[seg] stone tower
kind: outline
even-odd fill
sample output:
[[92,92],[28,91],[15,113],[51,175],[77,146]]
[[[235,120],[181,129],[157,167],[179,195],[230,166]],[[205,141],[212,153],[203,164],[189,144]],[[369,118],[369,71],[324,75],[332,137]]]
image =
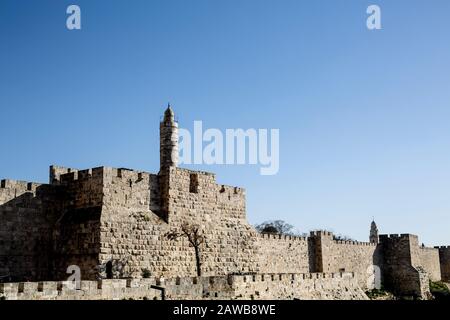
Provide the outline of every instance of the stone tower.
[[160,123],[160,170],[166,169],[173,166],[176,167],[178,164],[178,124],[175,120],[174,112],[169,104],[164,114],[164,118]]
[[373,220],[371,224],[370,234],[369,239],[370,243],[373,243],[378,244],[379,240],[378,233],[378,229],[376,224],[374,220]]

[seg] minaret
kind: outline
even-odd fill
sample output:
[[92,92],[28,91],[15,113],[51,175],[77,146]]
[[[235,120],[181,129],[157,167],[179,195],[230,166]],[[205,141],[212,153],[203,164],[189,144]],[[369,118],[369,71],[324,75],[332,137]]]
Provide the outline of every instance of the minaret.
[[374,220],[373,220],[371,224],[370,234],[369,239],[370,243],[373,243],[378,244],[379,239],[378,234],[378,229],[376,224]]
[[175,120],[174,112],[169,104],[164,114],[163,122],[160,122],[160,170],[162,170],[172,166],[176,167],[178,164],[178,124]]

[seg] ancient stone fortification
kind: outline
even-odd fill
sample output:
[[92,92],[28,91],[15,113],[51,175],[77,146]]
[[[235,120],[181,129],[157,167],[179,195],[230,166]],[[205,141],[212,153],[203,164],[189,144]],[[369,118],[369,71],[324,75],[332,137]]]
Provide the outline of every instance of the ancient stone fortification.
[[152,278],[146,279],[120,279],[89,281],[81,281],[78,288],[71,282],[33,282],[0,284],[0,297],[18,300],[64,300],[117,299],[143,299],[152,300],[171,299],[188,300],[215,299],[245,300],[276,299],[341,300],[359,299],[363,300],[368,298],[358,285],[353,273],[315,274],[277,274],[237,275],[206,277],[178,277],[166,280]]
[[450,246],[443,246],[441,247],[437,247],[435,248],[439,250],[439,255],[441,272],[441,276],[443,281],[450,282]]
[[[0,294],[8,298],[90,299],[105,298],[152,298],[161,294],[148,288],[151,284],[165,286],[167,298],[280,298],[363,298],[362,291],[374,287],[372,270],[380,270],[382,284],[398,293],[426,297],[428,290],[428,279],[450,281],[450,248],[420,248],[416,235],[381,235],[378,240],[376,226],[372,226],[370,243],[336,240],[332,233],[321,231],[312,232],[308,238],[258,233],[246,220],[245,192],[242,188],[217,184],[215,174],[178,168],[178,125],[175,121],[173,112],[169,107],[160,126],[160,173],[154,174],[127,169],[102,167],[85,170],[51,166],[49,185],[8,180],[0,181],[0,282],[14,282],[0,286]],[[168,234],[181,229],[186,223],[197,226],[206,240],[200,247],[201,277],[197,277],[195,250],[185,237],[169,238]],[[72,265],[80,266],[84,289],[73,292],[54,281],[67,280],[67,268]],[[142,279],[143,275],[150,275],[157,280]],[[350,272],[350,277],[342,276]]]

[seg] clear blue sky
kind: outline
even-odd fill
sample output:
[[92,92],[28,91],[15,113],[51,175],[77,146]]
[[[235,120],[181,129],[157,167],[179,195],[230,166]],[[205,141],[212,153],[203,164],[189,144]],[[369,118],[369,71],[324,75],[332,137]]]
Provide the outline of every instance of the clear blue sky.
[[[379,0],[327,1],[272,0],[118,1],[83,0],[61,1],[31,1],[1,0],[0,5],[0,178],[46,182],[49,164],[86,168],[103,165],[157,172],[159,163],[158,131],[160,117],[168,100],[172,103],[182,126],[191,128],[194,120],[203,120],[204,126],[214,128],[280,128],[280,170],[277,176],[260,176],[258,166],[194,166],[190,167],[215,172],[220,183],[242,186],[247,189],[248,217],[252,224],[271,219],[284,219],[303,231],[324,228],[362,240],[367,240],[370,221],[374,215],[382,233],[416,233],[426,245],[450,244],[450,28],[448,0],[418,1],[383,1]],[[68,31],[65,25],[66,7],[71,4],[80,5],[82,12],[82,31]],[[369,31],[366,27],[366,7],[375,3],[381,6],[383,31]]]

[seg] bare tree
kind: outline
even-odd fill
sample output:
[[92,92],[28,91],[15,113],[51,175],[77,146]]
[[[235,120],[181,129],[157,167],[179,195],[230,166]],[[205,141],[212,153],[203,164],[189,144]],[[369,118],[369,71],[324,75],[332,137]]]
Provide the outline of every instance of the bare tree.
[[347,241],[356,241],[356,240],[348,236],[339,234],[338,235],[334,235],[333,238],[334,240]]
[[192,225],[188,223],[182,223],[180,230],[171,231],[166,234],[166,237],[170,240],[175,240],[181,237],[186,237],[191,245],[194,247],[195,253],[197,271],[197,275],[201,277],[201,251],[200,249],[202,244],[206,242],[206,238],[198,225]]
[[282,220],[275,220],[273,221],[267,221],[255,226],[256,230],[262,233],[280,234],[285,235],[293,235],[293,226],[289,224]]

